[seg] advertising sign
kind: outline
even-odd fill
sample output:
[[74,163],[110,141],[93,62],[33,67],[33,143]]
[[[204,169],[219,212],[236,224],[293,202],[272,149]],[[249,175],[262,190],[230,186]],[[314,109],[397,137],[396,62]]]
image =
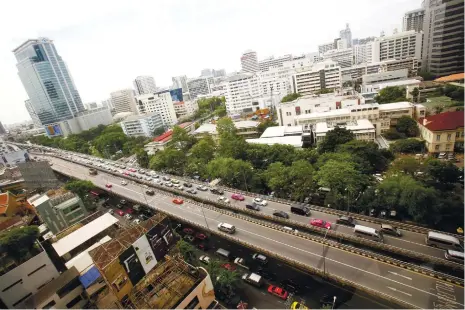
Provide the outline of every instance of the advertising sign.
[[183,101],[183,97],[182,88],[178,88],[176,89],[170,90],[170,94],[173,102],[181,102]]
[[56,125],[49,125],[45,126],[45,128],[46,132],[49,137],[59,136],[63,135],[61,128],[59,124],[54,124]]
[[146,233],[147,238],[150,245],[157,261],[159,261],[164,258],[164,257],[168,251],[177,241],[168,223],[168,219],[164,219],[163,221],[159,223],[154,227]]
[[153,251],[147,239],[146,235],[142,235],[139,239],[135,241],[132,245],[138,258],[139,258],[140,263],[146,274],[153,268],[156,266],[157,262]]
[[119,259],[120,264],[122,265],[128,275],[131,282],[134,286],[145,276],[145,272],[133,247],[130,247],[120,254]]

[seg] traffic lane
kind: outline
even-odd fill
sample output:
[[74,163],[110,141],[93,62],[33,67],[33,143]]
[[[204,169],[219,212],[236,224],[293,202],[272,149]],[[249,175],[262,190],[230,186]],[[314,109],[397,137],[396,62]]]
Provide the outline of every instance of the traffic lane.
[[[323,263],[328,270],[332,269],[336,270],[336,274],[355,282],[363,283],[367,287],[374,288],[374,284],[385,282],[382,286],[377,285],[376,289],[386,294],[386,290],[393,290],[391,294],[396,295],[402,294],[408,296],[412,294],[388,285],[404,285],[406,290],[415,290],[417,295],[421,295],[421,299],[437,301],[440,296],[429,294],[432,296],[422,296],[428,292],[383,276],[375,273],[382,271],[385,275],[389,274],[388,270],[382,270],[382,263],[332,248],[327,248],[326,260],[322,260],[323,256],[312,252],[318,253],[317,247],[323,250],[323,245],[304,239],[249,223],[227,215],[222,215],[212,210],[204,209],[205,217],[202,213],[200,207],[186,203],[184,208],[175,206],[171,203],[171,197],[159,194],[157,198],[150,199],[149,203],[155,203],[161,209],[183,217],[189,213],[197,216],[197,223],[203,226],[206,221],[210,227],[215,226],[220,222],[219,218],[236,226],[239,232],[245,232],[245,234],[239,233],[237,237],[258,246],[262,246],[273,252],[282,251],[283,247],[292,247],[287,256],[294,256],[297,260],[321,269]],[[143,194],[137,191],[137,186],[133,185],[136,189],[133,189],[115,184],[119,191],[123,191],[131,199],[144,203]],[[430,282],[434,279],[419,275],[422,279],[414,285],[423,284],[431,288],[435,284]],[[456,296],[457,293],[455,289],[452,295],[461,304],[464,299]],[[402,269],[402,272],[409,274],[412,279],[417,275]],[[427,305],[416,305],[422,307],[431,307],[431,303]],[[396,270],[401,270],[388,265],[384,265]],[[101,183],[105,177],[98,178]],[[347,264],[348,262],[352,263],[358,267]],[[263,236],[265,232],[265,228],[267,237]],[[463,290],[459,293],[464,295]],[[189,219],[194,220],[194,216]],[[312,244],[314,248],[311,252]]]

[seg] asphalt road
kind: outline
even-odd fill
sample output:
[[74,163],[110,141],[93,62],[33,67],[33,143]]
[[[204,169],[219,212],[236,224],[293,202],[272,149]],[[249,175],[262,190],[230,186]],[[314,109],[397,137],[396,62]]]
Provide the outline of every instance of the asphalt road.
[[397,299],[419,308],[449,308],[464,309],[464,288],[423,275],[338,249],[330,247],[323,248],[322,244],[314,242],[251,223],[186,202],[182,205],[172,204],[172,197],[158,193],[154,196],[146,196],[141,185],[130,183],[124,187],[119,182],[123,179],[101,172],[96,176],[89,176],[87,167],[52,157],[53,169],[69,174],[80,179],[88,179],[98,186],[103,187],[108,183],[113,185],[111,189],[114,193],[141,203],[145,203],[156,209],[185,218],[211,229],[215,229],[220,222],[226,222],[236,226],[237,232],[234,237],[272,252],[278,253],[308,265],[325,271]]

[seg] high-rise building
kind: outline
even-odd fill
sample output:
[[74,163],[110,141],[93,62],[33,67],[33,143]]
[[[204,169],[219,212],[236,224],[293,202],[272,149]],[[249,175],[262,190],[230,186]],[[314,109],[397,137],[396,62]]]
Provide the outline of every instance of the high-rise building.
[[152,114],[137,115],[133,115],[128,117],[123,121],[120,124],[123,131],[126,135],[134,137],[141,136],[149,137],[153,136],[155,129],[161,128],[165,127],[161,117],[158,113],[150,113]]
[[296,69],[296,73],[292,75],[290,84],[291,88],[291,92],[298,93],[304,95],[309,95],[318,93],[322,89],[339,89],[342,87],[341,76],[341,69],[337,62],[330,60],[326,60],[315,64],[311,67],[307,67]]
[[413,30],[417,32],[423,31],[423,26],[425,10],[422,8],[414,10],[405,13],[403,20],[403,26],[402,30],[404,31],[408,31]]
[[349,27],[349,25],[347,22],[346,27],[346,28],[340,31],[340,37],[341,39],[346,41],[347,45],[346,49],[352,47],[352,36],[351,31]]
[[132,112],[137,113],[134,94],[134,90],[130,89],[122,89],[124,90],[119,90],[111,93],[110,95],[112,104],[114,105],[114,108],[116,113],[127,112]]
[[328,51],[323,54],[323,58],[326,59],[332,59],[332,60],[337,62],[341,68],[344,68],[349,67],[353,65],[353,49],[351,48],[346,48],[344,49],[336,49]]
[[193,99],[197,98],[200,95],[206,95],[210,93],[210,83],[213,79],[214,78],[210,79],[206,77],[198,77],[200,78],[189,79],[187,82],[187,87],[189,90],[190,97]]
[[328,51],[336,48],[334,42],[329,43],[323,44],[318,46],[318,51],[320,55],[322,55],[326,52]]
[[210,69],[206,68],[208,69],[203,69],[201,72],[201,76],[206,77],[214,75],[212,73],[212,69]]
[[[233,113],[250,112],[254,111],[254,99],[260,97],[261,93],[259,81],[259,77],[255,74],[249,73],[241,73],[228,77],[225,82],[226,88],[226,92],[225,96],[226,102],[226,107],[227,111],[231,114]],[[258,102],[256,106],[258,107]]]
[[102,101],[101,104],[104,107],[108,107],[110,109],[114,109],[114,106],[111,100],[111,98],[109,98],[107,99]]
[[136,95],[140,95],[144,94],[153,93],[157,91],[157,89],[154,78],[151,76],[137,76],[133,82],[134,87],[136,94]]
[[38,116],[36,112],[35,112],[30,99],[26,100],[25,101],[25,106],[32,120],[35,127],[41,127],[42,125]]
[[30,102],[42,125],[44,125],[73,118],[75,114],[84,110],[84,108],[79,94],[66,64],[58,53],[52,40],[46,38],[28,39],[13,51],[17,61],[18,74],[29,97]]
[[177,123],[177,119],[173,102],[171,94],[169,90],[150,94],[141,95],[136,97],[136,103],[138,114],[147,114],[156,113],[160,115],[163,122],[166,127],[169,127]]
[[464,29],[463,25],[464,15],[464,0],[425,0],[424,3],[425,12],[423,28],[424,33],[422,63],[422,69],[431,73],[437,76],[442,76],[464,72]]
[[264,96],[269,96],[273,94],[281,93],[283,96],[287,95],[290,91],[289,79],[290,75],[294,73],[294,69],[287,67],[273,67],[266,71],[262,71],[258,73],[259,77],[259,81],[261,92]]
[[85,103],[84,105],[87,110],[90,110],[98,108],[98,106],[96,102],[88,102],[90,103]]
[[183,76],[172,77],[173,86],[172,87],[173,89],[182,88],[183,92],[185,93],[189,92],[188,86],[187,83],[187,78],[185,75],[181,75]]
[[258,62],[260,71],[267,71],[271,69],[269,68],[279,67],[283,67],[283,63],[289,61],[293,59],[291,54],[290,54],[275,58],[273,56],[266,59],[261,60]]
[[251,50],[247,50],[242,54],[241,59],[241,68],[243,72],[249,72],[254,73],[259,71],[259,66],[256,52]]
[[217,70],[213,69],[212,71],[213,77],[221,77],[226,76],[226,72],[225,69],[219,69]]
[[389,36],[383,36],[374,41],[369,43],[371,50],[371,55],[369,57],[372,62],[377,62],[392,59],[397,59],[399,60],[412,58],[421,59],[422,57],[422,44],[423,32],[416,32],[413,30],[395,33]]
[[0,135],[6,134],[6,131],[2,123],[0,121]]

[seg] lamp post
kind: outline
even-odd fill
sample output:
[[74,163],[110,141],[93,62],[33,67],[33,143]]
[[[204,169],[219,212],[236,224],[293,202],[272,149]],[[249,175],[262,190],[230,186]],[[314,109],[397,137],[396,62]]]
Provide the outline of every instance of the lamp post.
[[325,250],[325,246],[324,242],[326,239],[327,234],[330,228],[328,227],[326,232],[324,236],[323,243],[323,251],[322,255],[323,253],[324,267],[324,276],[326,271],[325,264],[326,259]]
[[334,309],[335,304],[337,297],[335,296],[333,296],[333,301],[332,308],[330,309]]
[[207,230],[210,231],[210,228],[208,224],[206,216],[204,212],[204,205],[202,202],[201,207],[201,209],[204,219],[205,222],[207,227]]

